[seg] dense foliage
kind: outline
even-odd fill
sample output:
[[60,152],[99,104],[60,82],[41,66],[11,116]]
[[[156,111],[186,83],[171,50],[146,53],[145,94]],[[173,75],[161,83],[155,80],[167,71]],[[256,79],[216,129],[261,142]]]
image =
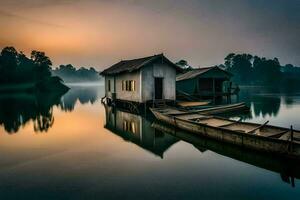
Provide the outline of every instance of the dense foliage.
[[223,67],[234,75],[233,79],[236,83],[243,84],[269,85],[288,84],[300,82],[300,68],[294,66],[290,64],[283,66],[281,66],[279,60],[276,58],[272,59],[268,59],[263,57],[254,56],[249,54],[236,54],[232,53],[225,57],[225,64],[220,66]]
[[99,81],[101,78],[98,72],[92,67],[88,69],[83,67],[77,69],[73,66],[70,64],[66,64],[68,65],[60,65],[59,67],[52,71],[53,75],[59,76],[60,77],[66,82],[80,82]]
[[19,52],[13,47],[6,47],[2,49],[0,56],[0,83],[5,84],[17,83],[32,82],[36,82],[42,80],[51,76],[51,72],[50,71],[52,63],[50,59],[46,56],[44,52],[36,51],[32,51],[29,59],[23,52]]

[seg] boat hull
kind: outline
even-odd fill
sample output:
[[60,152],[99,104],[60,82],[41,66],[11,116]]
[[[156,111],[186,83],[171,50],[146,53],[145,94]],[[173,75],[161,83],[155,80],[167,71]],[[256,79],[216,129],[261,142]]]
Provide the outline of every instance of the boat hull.
[[290,141],[275,139],[277,138],[271,138],[255,135],[238,132],[231,130],[214,127],[187,120],[181,119],[174,116],[165,115],[155,111],[156,110],[151,110],[157,119],[171,125],[184,130],[203,136],[215,139],[224,142],[229,143],[243,147],[271,153],[274,153],[286,156],[287,157],[291,157],[300,159],[300,145],[297,143],[292,143],[292,145]]

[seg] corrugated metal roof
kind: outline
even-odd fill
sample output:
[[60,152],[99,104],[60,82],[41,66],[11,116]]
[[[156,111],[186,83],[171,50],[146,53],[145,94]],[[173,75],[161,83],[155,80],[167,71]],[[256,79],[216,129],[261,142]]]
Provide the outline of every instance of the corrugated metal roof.
[[231,76],[232,75],[228,72],[220,68],[215,66],[216,67],[210,67],[200,68],[194,69],[183,74],[181,74],[176,77],[176,81],[180,81],[188,79],[191,79],[203,74],[213,69],[217,68],[217,69],[222,71]]
[[172,65],[178,70],[180,70],[180,68],[169,60],[162,54],[157,54],[159,55],[155,55],[147,57],[129,60],[124,60],[117,63],[106,69],[99,74],[104,75],[112,75],[121,73],[126,72],[131,72],[137,70],[155,60],[160,58]]

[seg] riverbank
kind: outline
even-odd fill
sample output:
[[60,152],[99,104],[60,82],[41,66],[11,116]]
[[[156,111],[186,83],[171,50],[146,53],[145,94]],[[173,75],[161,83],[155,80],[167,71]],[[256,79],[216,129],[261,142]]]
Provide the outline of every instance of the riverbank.
[[70,89],[66,85],[62,83],[62,80],[58,77],[52,77],[36,82],[18,83],[8,84],[4,84],[0,85],[0,93],[15,93],[24,92],[28,93],[41,92],[62,92],[64,93],[68,91]]

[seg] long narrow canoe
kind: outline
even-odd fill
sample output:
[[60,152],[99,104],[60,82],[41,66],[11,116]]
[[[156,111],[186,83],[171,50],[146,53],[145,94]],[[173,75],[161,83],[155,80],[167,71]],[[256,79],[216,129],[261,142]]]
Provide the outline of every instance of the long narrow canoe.
[[245,103],[241,102],[243,103],[230,104],[226,105],[222,105],[214,106],[204,107],[200,109],[191,110],[181,109],[173,107],[170,107],[156,108],[156,111],[160,111],[165,113],[167,112],[170,114],[181,114],[185,115],[186,114],[190,114],[194,113],[203,114],[207,115],[207,114],[211,115],[214,114],[218,114],[230,112],[239,111],[249,111],[249,108]]
[[240,103],[232,104],[223,105],[213,106],[196,110],[191,110],[186,112],[190,113],[193,112],[193,113],[210,114],[219,114],[228,112],[241,111],[248,111],[250,110],[248,106],[243,102]]
[[239,146],[221,142],[213,139],[205,138],[195,134],[191,134],[185,131],[177,129],[169,125],[155,121],[151,126],[157,130],[167,134],[173,135],[175,137],[191,144],[202,152],[209,150],[219,154],[225,156],[265,169],[280,173],[281,177],[285,177],[281,180],[286,181],[292,180],[289,183],[293,184],[293,178],[300,179],[300,172],[299,168],[300,164],[300,159],[286,159],[279,156],[276,156],[272,153],[259,152],[252,150],[244,148],[239,147]]
[[268,125],[268,122],[261,124],[237,121],[214,116],[210,116],[206,114],[194,112],[191,113],[173,109],[149,108],[157,119],[166,123],[187,131],[207,137],[213,138],[214,139],[252,149],[279,154],[289,157],[300,158],[300,131],[296,130],[279,127]]

